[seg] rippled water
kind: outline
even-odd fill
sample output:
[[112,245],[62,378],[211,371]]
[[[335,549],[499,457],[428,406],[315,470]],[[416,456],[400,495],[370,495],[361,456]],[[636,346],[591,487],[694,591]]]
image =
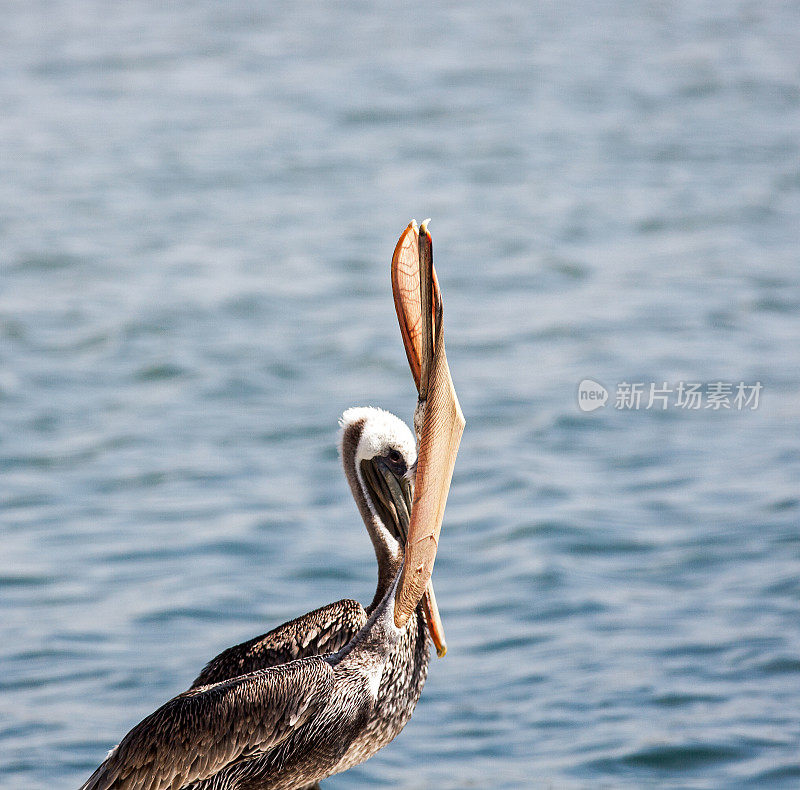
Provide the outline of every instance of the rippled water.
[[[435,663],[415,717],[399,739],[367,764],[326,782],[328,788],[796,787],[800,782],[800,438],[800,272],[800,13],[794,4],[597,3],[319,4],[7,3],[0,19],[0,520],[0,787],[76,788],[132,724],[183,688],[218,650],[337,597],[371,598],[375,561],[335,457],[337,418],[350,404],[379,404],[410,419],[415,399],[391,305],[387,260],[408,218],[432,215],[451,366],[467,419],[435,575],[451,653]],[[576,388],[583,377],[602,382],[762,382],[758,410],[577,410]]]

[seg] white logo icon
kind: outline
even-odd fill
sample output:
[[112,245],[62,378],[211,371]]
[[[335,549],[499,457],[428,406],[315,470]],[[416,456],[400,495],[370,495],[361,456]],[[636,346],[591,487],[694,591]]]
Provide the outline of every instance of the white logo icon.
[[600,384],[590,379],[584,379],[579,383],[578,390],[578,405],[581,411],[586,412],[591,412],[604,406],[608,399],[608,391]]

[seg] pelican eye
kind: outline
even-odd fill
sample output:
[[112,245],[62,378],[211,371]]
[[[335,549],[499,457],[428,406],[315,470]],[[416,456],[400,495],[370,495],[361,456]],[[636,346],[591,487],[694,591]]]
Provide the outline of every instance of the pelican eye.
[[385,457],[390,466],[399,470],[404,470],[406,465],[402,455],[396,448],[390,449]]

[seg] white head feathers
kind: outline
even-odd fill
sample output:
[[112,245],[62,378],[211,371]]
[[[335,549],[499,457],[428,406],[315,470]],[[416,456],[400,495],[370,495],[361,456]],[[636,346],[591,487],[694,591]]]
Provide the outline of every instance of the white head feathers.
[[363,460],[368,460],[384,453],[390,448],[395,448],[402,454],[409,468],[416,460],[417,453],[415,440],[408,426],[396,416],[384,410],[373,407],[354,407],[346,410],[339,421],[342,431],[340,437],[340,451],[341,449],[341,437],[348,426],[363,420],[364,425],[356,452],[356,459],[357,466]]

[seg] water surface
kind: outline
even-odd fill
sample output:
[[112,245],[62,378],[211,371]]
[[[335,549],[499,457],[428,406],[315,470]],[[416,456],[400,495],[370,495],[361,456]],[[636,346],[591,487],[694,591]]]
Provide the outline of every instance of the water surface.
[[[800,493],[800,348],[797,315],[800,304],[800,13],[792,4],[600,3],[417,3],[153,3],[137,0],[123,4],[49,2],[9,3],[0,19],[0,515],[0,788],[76,788],[131,725],[185,687],[218,650],[344,595],[371,600],[375,563],[336,457],[337,419],[348,405],[378,404],[410,420],[415,398],[392,309],[387,261],[408,219],[431,216],[453,374],[467,420],[434,577],[451,652],[434,666],[414,719],[395,744],[325,787],[457,788],[796,787],[800,781]],[[756,410],[615,410],[580,413],[575,390],[584,377],[601,382],[762,382],[762,402]]]

